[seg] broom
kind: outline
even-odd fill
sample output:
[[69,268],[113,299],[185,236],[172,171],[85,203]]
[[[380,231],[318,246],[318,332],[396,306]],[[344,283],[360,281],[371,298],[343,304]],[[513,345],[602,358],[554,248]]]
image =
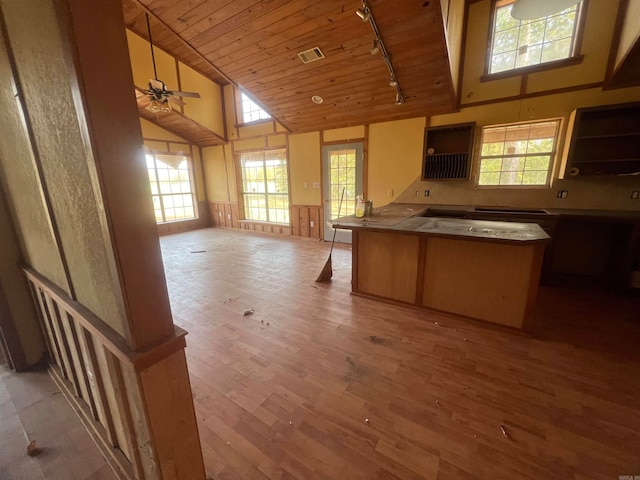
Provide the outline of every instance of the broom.
[[[333,249],[337,231],[337,229],[334,225],[334,232],[329,255],[328,259],[319,275],[316,280],[316,282],[322,282],[330,280],[332,276],[332,251]],[[340,217],[341,208],[346,187],[343,187],[341,198],[339,205],[338,217]]]

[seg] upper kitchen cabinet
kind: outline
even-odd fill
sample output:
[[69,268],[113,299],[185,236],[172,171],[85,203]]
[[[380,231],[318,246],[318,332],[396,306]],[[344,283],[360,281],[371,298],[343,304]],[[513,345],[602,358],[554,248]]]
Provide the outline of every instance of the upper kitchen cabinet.
[[629,103],[627,104],[612,105],[584,108],[579,108],[572,112],[569,122],[568,131],[570,138],[565,147],[563,162],[562,178],[602,175],[624,175],[640,173],[640,103]]

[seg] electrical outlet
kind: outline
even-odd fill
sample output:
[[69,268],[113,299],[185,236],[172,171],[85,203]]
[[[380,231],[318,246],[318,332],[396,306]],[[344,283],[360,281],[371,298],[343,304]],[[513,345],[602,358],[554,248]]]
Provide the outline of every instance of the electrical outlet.
[[310,227],[313,228],[314,226],[314,221],[310,221]]
[[566,198],[568,195],[568,191],[566,190],[558,190],[557,193],[557,198]]
[[429,189],[425,189],[424,191],[424,195],[425,197],[429,197],[430,195],[430,191]]
[[635,190],[637,191],[632,191],[631,195],[631,199],[638,199],[640,195],[640,191],[639,191]]
[[388,196],[391,197],[393,196],[393,189],[389,188],[388,191]]
[[418,197],[420,196],[420,191],[418,190],[415,191],[415,196]]
[[227,214],[227,217],[230,221],[231,219],[231,214]]

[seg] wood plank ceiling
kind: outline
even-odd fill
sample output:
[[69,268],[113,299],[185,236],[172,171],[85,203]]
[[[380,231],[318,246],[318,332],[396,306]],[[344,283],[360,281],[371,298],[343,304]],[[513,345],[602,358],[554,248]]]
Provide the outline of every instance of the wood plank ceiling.
[[[381,54],[370,54],[374,35],[369,23],[363,23],[354,11],[363,6],[359,0],[123,0],[126,26],[147,39],[144,11],[151,12],[154,41],[158,46],[222,85],[230,81],[245,91],[292,132],[303,132],[430,115],[454,111],[455,102],[439,0],[370,0],[369,4],[389,54],[405,98],[405,104],[395,105],[395,89],[389,85],[390,76]],[[296,53],[319,46],[326,58],[305,65]],[[310,100],[313,95],[322,96],[325,102],[318,106]]]

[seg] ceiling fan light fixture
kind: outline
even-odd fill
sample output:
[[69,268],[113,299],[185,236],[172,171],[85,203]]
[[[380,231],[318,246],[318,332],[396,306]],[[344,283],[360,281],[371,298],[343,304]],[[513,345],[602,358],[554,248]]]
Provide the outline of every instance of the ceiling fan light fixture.
[[371,18],[371,14],[369,8],[367,7],[363,7],[365,8],[358,8],[355,12],[358,17],[362,19],[363,22],[367,22]]
[[160,100],[156,98],[151,98],[149,104],[146,109],[153,113],[162,113],[171,112],[172,110],[167,98]]
[[581,0],[516,0],[511,10],[511,16],[518,20],[527,20],[543,18],[553,14],[558,13],[578,3]]

